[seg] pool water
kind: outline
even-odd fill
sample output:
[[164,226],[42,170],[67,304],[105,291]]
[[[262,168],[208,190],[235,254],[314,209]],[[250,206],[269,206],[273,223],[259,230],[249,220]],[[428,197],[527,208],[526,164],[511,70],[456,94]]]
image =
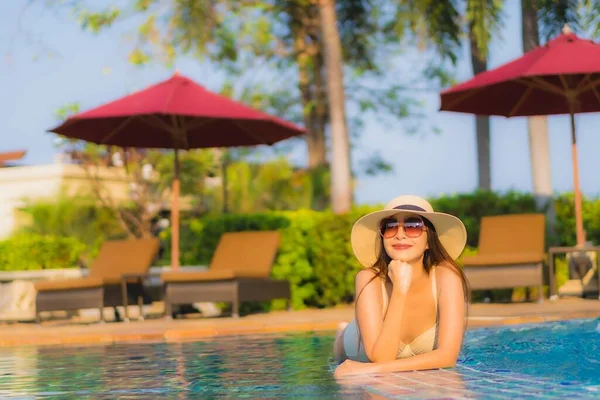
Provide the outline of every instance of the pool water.
[[24,346],[0,350],[0,397],[5,398],[208,398],[346,398],[365,399],[388,398],[418,399],[481,398],[491,399],[536,398],[600,398],[600,319],[474,330],[468,332],[459,363],[454,369],[363,376],[336,382],[331,375],[335,367],[330,358],[333,336],[320,334],[299,334],[280,336],[230,337],[207,341],[172,344],[135,344],[83,347],[46,347]]

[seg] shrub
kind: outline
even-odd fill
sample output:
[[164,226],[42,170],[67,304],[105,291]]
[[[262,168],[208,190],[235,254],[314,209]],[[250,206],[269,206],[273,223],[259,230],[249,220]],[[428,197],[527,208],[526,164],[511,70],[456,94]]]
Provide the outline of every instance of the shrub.
[[46,235],[25,234],[21,234],[4,241],[0,242],[0,270],[8,271],[25,270],[69,268],[78,266],[80,259],[86,248],[85,244],[74,238],[59,237]]
[[85,197],[59,197],[55,202],[39,202],[30,204],[20,210],[29,217],[30,223],[20,231],[23,233],[44,236],[75,238],[86,244],[86,251],[83,257],[89,262],[95,258],[103,242],[108,239],[124,238],[125,233],[119,225],[115,211],[105,207],[97,206],[93,200]]
[[[349,214],[337,215],[329,211],[300,210],[296,211],[277,211],[248,214],[230,214],[206,215],[199,218],[187,218],[182,221],[180,238],[181,260],[182,265],[208,265],[222,234],[226,232],[254,230],[279,230],[282,236],[279,252],[272,271],[273,278],[289,280],[292,286],[293,308],[316,307],[328,307],[352,301],[354,294],[354,279],[356,272],[362,268],[355,259],[350,242],[351,227],[359,217],[382,206],[357,206]],[[34,228],[49,234],[56,230],[56,235],[19,235],[6,242],[0,242],[0,269],[12,269],[60,268],[74,266],[88,247],[96,247],[109,235],[101,227],[110,227],[110,217],[96,212],[71,215],[61,206],[61,213],[37,212],[35,221],[47,221]],[[436,210],[456,215],[465,223],[468,233],[468,246],[463,255],[476,253],[481,217],[488,215],[537,212],[533,195],[510,192],[504,194],[482,191],[472,193],[442,196],[430,200]],[[562,195],[555,198],[557,243],[571,246],[575,241],[575,233],[572,195]],[[589,239],[598,243],[600,238],[600,199],[585,199],[583,211]],[[170,231],[166,230],[160,234],[166,248],[159,264],[170,265]],[[492,291],[494,299],[516,297],[523,289],[509,290]],[[565,279],[566,267],[559,257],[556,264],[560,283]],[[284,302],[276,301],[271,303],[257,305],[264,309],[283,307]],[[82,217],[89,227],[76,228],[67,226]],[[484,294],[476,292],[472,298],[476,301],[480,300]],[[97,231],[99,240],[92,240]]]

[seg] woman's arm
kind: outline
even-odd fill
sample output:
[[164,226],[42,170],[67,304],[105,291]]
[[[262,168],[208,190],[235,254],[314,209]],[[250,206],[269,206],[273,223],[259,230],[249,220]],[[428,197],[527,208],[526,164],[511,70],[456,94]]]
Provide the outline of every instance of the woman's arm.
[[[359,374],[408,371],[417,370],[433,369],[453,367],[456,363],[462,344],[464,324],[465,308],[462,284],[459,276],[449,268],[441,266],[436,269],[436,277],[441,289],[439,296],[438,305],[440,314],[439,319],[438,348],[431,352],[401,359],[395,359],[391,361],[368,363],[360,363],[347,360],[337,368],[335,373],[336,377]],[[374,343],[377,339],[372,339]]]
[[439,295],[439,319],[438,344],[437,349],[431,352],[403,359],[399,359],[374,365],[376,372],[387,372],[445,368],[454,366],[458,358],[462,344],[465,312],[464,295],[461,280],[457,273],[447,267],[436,268],[436,277],[441,289]]
[[396,359],[400,341],[400,330],[406,297],[402,292],[394,287],[386,313],[384,318],[381,313],[383,302],[383,293],[380,279],[371,279],[375,274],[370,270],[362,270],[356,276],[356,294],[361,293],[356,305],[356,318],[366,355],[371,362],[383,362]]

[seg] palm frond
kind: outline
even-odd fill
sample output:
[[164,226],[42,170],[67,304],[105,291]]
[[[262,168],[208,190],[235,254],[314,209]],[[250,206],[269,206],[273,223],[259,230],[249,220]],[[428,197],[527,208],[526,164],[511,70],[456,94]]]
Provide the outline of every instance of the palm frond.
[[480,60],[486,60],[489,50],[489,45],[494,35],[498,35],[503,25],[503,21],[505,16],[502,7],[504,3],[500,0],[467,0],[466,9],[466,20],[468,25],[470,38],[475,44],[477,49]]
[[576,32],[581,30],[580,17],[580,0],[539,0],[539,9],[538,16],[540,32],[542,42],[546,42],[561,32],[565,24],[568,24],[571,29]]

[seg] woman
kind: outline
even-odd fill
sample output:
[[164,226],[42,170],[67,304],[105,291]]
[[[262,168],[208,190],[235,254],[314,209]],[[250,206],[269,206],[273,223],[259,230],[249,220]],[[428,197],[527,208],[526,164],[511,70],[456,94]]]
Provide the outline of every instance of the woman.
[[463,223],[454,216],[433,211],[431,205],[421,197],[406,195],[394,199],[382,210],[365,215],[356,222],[351,232],[351,245],[358,260],[365,268],[357,274],[355,281],[356,299],[355,319],[349,324],[340,324],[334,345],[334,359],[341,363],[334,372],[336,377],[358,374],[445,368],[454,366],[461,348],[468,300],[468,290],[466,278],[454,260],[459,256],[465,247],[467,234]]

